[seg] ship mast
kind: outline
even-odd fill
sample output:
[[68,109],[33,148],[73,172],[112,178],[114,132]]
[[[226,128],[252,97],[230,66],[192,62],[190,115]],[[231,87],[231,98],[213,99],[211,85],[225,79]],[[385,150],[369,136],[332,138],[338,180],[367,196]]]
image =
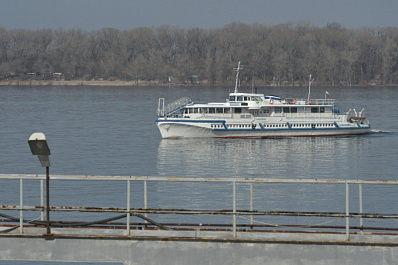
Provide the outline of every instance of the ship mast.
[[244,69],[242,68],[241,67],[241,63],[239,60],[238,67],[233,69],[236,71],[237,71],[236,77],[236,81],[234,93],[238,93],[238,88],[239,74],[239,70]]
[[315,79],[311,79],[312,75],[310,73],[309,78],[309,86],[308,99],[306,100],[309,100],[310,99],[311,85],[314,80]]

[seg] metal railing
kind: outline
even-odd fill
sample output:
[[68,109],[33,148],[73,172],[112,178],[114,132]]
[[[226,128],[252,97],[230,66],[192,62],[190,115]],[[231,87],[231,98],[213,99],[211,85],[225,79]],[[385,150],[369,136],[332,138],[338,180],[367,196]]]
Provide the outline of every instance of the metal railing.
[[165,98],[159,98],[158,106],[157,115],[161,117],[169,115],[179,110],[187,105],[192,103],[191,99],[187,97],[183,97],[165,106],[164,99]]
[[311,104],[316,105],[331,105],[335,104],[335,99],[312,99],[311,102]]
[[[140,176],[99,176],[77,175],[50,175],[51,181],[63,180],[116,181],[126,181],[126,208],[106,207],[78,207],[50,206],[50,210],[56,212],[90,212],[121,213],[127,218],[126,227],[126,234],[130,235],[131,231],[130,222],[130,216],[138,216],[145,220],[162,229],[167,229],[162,225],[152,221],[151,219],[147,218],[147,214],[198,215],[224,215],[232,217],[232,229],[233,237],[237,237],[238,228],[237,219],[238,216],[248,216],[250,219],[250,226],[253,227],[253,218],[257,216],[320,217],[341,218],[345,218],[345,234],[346,240],[350,240],[350,219],[355,218],[360,219],[360,231],[363,232],[363,219],[381,218],[384,219],[398,219],[398,214],[363,213],[362,185],[397,185],[398,181],[394,180],[344,180],[322,179],[283,179],[261,178],[201,178],[158,177]],[[325,185],[332,184],[345,186],[345,212],[319,212],[273,211],[255,210],[253,202],[253,185],[260,185],[263,184],[318,184]],[[232,185],[232,194],[231,209],[221,210],[172,209],[164,208],[148,208],[148,182],[167,182],[216,183],[222,185]],[[0,174],[0,179],[9,180],[19,180],[20,184],[20,201],[19,205],[0,205],[0,211],[19,211],[19,228],[21,233],[24,233],[24,221],[23,213],[26,211],[42,211],[41,220],[45,211],[43,182],[45,179],[45,175],[12,174]],[[41,206],[28,206],[24,205],[24,180],[36,180],[41,181]],[[139,182],[143,183],[143,207],[139,208],[131,208],[131,182]],[[247,184],[250,188],[250,194],[248,199],[250,203],[249,209],[237,209],[237,184]],[[350,186],[358,184],[358,196],[359,212],[350,212]]]

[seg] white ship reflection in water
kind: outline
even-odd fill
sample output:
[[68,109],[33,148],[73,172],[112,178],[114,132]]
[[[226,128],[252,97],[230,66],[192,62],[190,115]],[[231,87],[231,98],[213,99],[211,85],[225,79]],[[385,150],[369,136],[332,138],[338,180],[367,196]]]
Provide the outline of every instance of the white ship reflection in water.
[[[367,150],[369,139],[368,135],[354,137],[325,137],[303,138],[257,139],[196,139],[162,140],[159,145],[157,166],[158,174],[162,176],[185,177],[215,177],[268,178],[345,179],[366,179],[365,173],[368,169],[362,166],[368,164]],[[345,209],[345,185],[273,184],[254,184],[254,201],[255,209],[260,210],[312,211],[324,209],[326,204],[329,211],[340,211]],[[210,208],[231,208],[232,199],[231,184],[222,185],[211,183],[177,183],[157,186],[157,191],[162,198],[167,198],[166,194],[173,194],[175,207],[186,207],[188,201],[191,207]],[[248,209],[250,188],[248,184],[239,184],[237,190],[238,207]]]
[[158,152],[158,162],[157,166],[159,175],[185,177],[221,177],[276,178],[317,178],[340,179],[360,179],[363,168],[358,165],[366,164],[365,150],[370,137],[364,136],[355,137],[325,137],[303,138],[257,139],[196,139],[162,140],[159,145]]

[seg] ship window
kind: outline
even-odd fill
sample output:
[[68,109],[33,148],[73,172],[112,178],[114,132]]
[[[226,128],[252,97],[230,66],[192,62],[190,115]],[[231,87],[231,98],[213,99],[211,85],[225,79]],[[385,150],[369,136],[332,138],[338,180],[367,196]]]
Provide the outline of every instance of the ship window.
[[199,108],[193,108],[193,113],[198,113],[199,112]]
[[320,113],[324,113],[325,112],[325,108],[324,107],[320,107]]
[[281,108],[274,108],[274,112],[277,113],[281,113]]
[[237,101],[242,101],[242,96],[237,96]]
[[248,101],[248,97],[245,96],[244,99],[244,101]]
[[224,113],[230,113],[231,112],[230,108],[225,108],[224,111]]
[[215,108],[209,108],[209,113],[215,113]]
[[311,113],[318,113],[318,108],[316,107],[312,107],[311,109]]
[[201,108],[201,113],[208,113],[208,109],[206,108]]
[[221,108],[216,108],[216,113],[223,113],[223,110],[225,109]]
[[283,109],[283,113],[289,113],[290,111],[289,107],[284,107]]
[[229,99],[231,101],[235,101],[235,96],[230,96]]
[[235,108],[234,111],[236,113],[242,113],[242,109],[240,108]]
[[292,107],[291,109],[291,113],[297,113],[297,107]]

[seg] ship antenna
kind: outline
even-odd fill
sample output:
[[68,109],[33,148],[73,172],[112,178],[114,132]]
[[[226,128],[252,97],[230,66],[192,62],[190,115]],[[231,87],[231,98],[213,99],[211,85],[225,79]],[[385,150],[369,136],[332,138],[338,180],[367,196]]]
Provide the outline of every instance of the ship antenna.
[[308,99],[306,100],[310,99],[311,85],[314,80],[315,79],[311,79],[312,75],[310,73],[309,78],[309,88]]
[[238,86],[239,74],[239,70],[244,69],[240,67],[244,66],[240,64],[242,63],[239,61],[238,66],[238,67],[233,69],[236,71],[237,71],[236,78],[235,88],[234,93],[238,93]]

